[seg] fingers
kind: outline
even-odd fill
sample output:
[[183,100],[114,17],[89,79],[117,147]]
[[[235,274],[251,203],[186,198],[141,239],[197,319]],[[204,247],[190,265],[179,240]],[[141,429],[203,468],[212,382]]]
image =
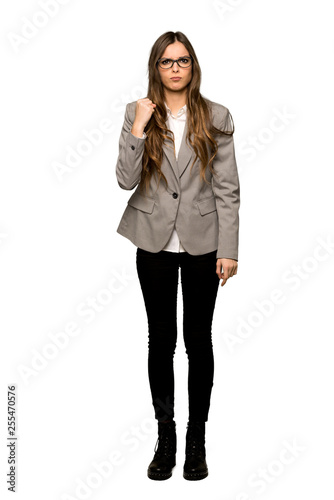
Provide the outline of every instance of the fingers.
[[224,286],[228,279],[233,276],[237,274],[237,262],[231,259],[217,259],[216,268],[216,273],[219,279],[223,279],[222,280],[221,286]]
[[151,99],[146,98],[142,98],[137,100],[136,106],[135,119],[136,124],[139,128],[144,129],[151,118],[152,115],[155,110],[156,104],[152,103]]
[[222,265],[220,261],[220,259],[218,259],[216,265],[216,273],[218,276],[220,280],[222,278],[222,274],[221,271]]
[[152,102],[153,101],[148,98],[141,98],[143,99],[138,99],[137,103],[138,102],[140,102],[146,105],[150,105],[148,106],[155,108],[156,106],[156,104]]

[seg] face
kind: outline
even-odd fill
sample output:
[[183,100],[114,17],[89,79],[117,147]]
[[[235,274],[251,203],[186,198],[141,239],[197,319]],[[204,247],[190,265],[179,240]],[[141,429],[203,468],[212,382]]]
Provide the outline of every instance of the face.
[[[188,85],[191,80],[192,76],[192,65],[186,68],[181,68],[175,61],[170,69],[162,68],[158,65],[158,68],[163,85],[170,91],[179,91],[184,89]],[[181,42],[177,41],[167,46],[162,56],[160,56],[164,58],[177,59],[184,56],[189,56],[189,52]],[[176,77],[181,78],[178,80],[172,80]]]

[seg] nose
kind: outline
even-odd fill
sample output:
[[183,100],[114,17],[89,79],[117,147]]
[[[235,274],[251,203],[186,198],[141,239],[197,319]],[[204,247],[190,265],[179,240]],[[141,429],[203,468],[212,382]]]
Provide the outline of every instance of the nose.
[[176,61],[174,61],[172,68],[173,71],[175,71],[175,65],[178,72],[179,71],[179,67]]

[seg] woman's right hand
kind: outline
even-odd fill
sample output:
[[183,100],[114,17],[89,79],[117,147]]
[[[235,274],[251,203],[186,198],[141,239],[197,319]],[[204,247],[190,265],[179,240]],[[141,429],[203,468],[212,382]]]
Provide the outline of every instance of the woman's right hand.
[[148,98],[144,98],[137,100],[135,114],[135,118],[133,126],[136,129],[144,130],[145,127],[149,121],[155,109],[156,105]]

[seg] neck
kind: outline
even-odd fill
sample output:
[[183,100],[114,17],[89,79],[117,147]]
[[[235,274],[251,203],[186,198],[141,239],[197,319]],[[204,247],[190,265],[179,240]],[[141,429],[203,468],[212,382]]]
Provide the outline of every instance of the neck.
[[167,105],[171,110],[172,112],[174,111],[178,112],[177,111],[187,103],[187,89],[177,92],[175,92],[165,89],[165,101]]

